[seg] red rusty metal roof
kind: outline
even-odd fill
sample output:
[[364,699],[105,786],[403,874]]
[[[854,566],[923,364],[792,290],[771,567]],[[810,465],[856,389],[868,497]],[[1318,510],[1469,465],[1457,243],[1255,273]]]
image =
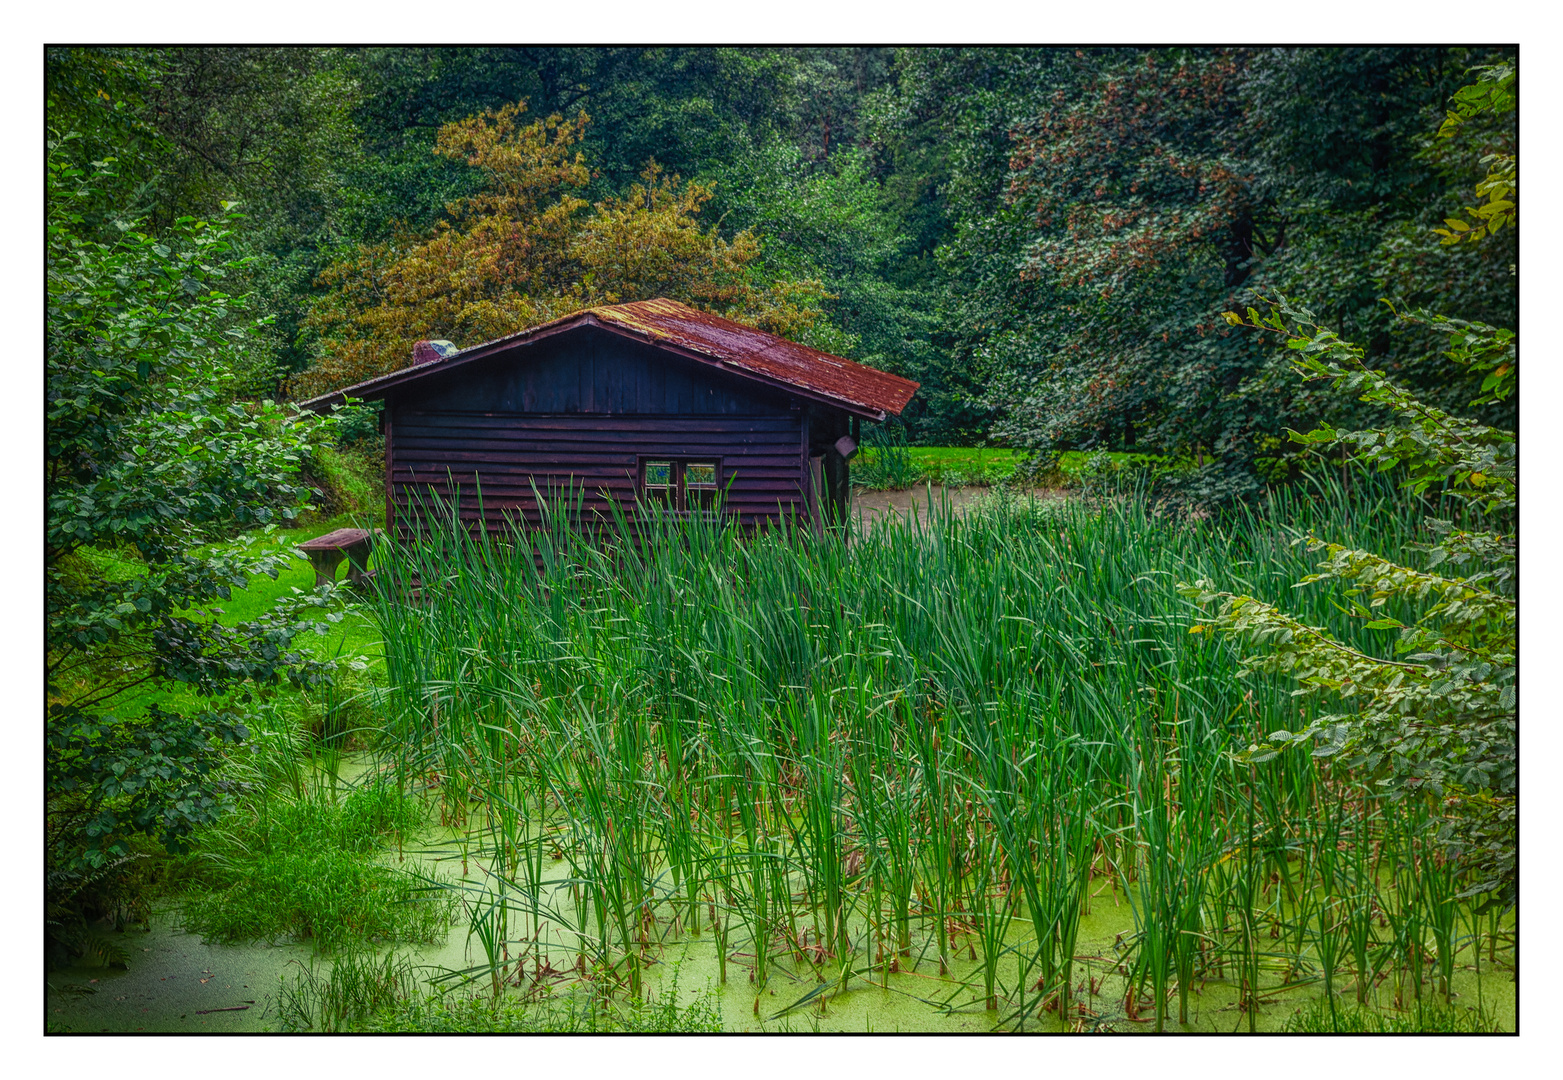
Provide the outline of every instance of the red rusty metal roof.
[[450,358],[417,364],[301,403],[304,408],[324,409],[348,396],[374,399],[393,387],[491,355],[508,347],[584,325],[595,325],[677,351],[735,374],[804,391],[805,396],[824,400],[877,421],[902,412],[920,384],[667,299],[657,299],[588,309],[516,334],[461,350]]
[[598,319],[642,334],[653,341],[677,346],[718,359],[724,367],[752,372],[850,404],[889,414],[901,414],[920,384],[666,299],[657,299],[592,309]]

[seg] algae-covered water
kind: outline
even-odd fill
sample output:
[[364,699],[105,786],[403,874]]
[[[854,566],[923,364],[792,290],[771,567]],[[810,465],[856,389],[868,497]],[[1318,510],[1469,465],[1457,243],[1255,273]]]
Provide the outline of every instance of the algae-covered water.
[[[799,948],[772,949],[765,985],[757,987],[752,940],[744,923],[728,915],[726,982],[711,925],[705,918],[692,934],[685,915],[657,904],[637,954],[644,998],[717,1004],[725,1030],[736,1032],[1030,1032],[1132,1033],[1156,1031],[1156,1009],[1149,995],[1129,993],[1128,960],[1137,930],[1133,895],[1111,876],[1094,877],[1078,936],[1066,1016],[1053,1007],[1017,1009],[1036,974],[1019,969],[1030,931],[1022,912],[1015,912],[994,979],[999,1009],[986,1008],[980,941],[958,918],[951,921],[950,955],[942,975],[932,934],[920,927],[904,955],[872,943],[866,922],[849,919],[852,957],[848,970],[818,949],[817,930],[805,918]],[[212,944],[181,928],[177,904],[155,912],[146,929],[127,929],[118,942],[130,957],[128,969],[81,966],[50,971],[46,978],[46,1029],[55,1032],[258,1032],[279,1030],[278,991],[313,964],[317,971],[333,963],[307,943]],[[1325,997],[1324,983],[1306,950],[1302,962],[1264,932],[1259,945],[1259,1006],[1251,1020],[1231,964],[1217,977],[1197,979],[1187,990],[1188,1023],[1178,1024],[1180,997],[1175,980],[1168,987],[1163,1030],[1208,1033],[1279,1031],[1296,1012]],[[538,908],[549,914],[532,920],[520,893],[509,894],[504,994],[529,1000],[568,992],[583,978],[606,976],[578,969],[582,924],[566,859],[543,863]],[[1468,940],[1460,950],[1447,1007],[1429,964],[1420,989],[1402,969],[1380,978],[1368,1003],[1388,1015],[1412,1020],[1420,1008],[1478,1010],[1500,1031],[1516,1031],[1517,993],[1510,937],[1490,961],[1485,938],[1478,957]],[[486,874],[470,833],[436,827],[418,844],[382,854],[381,861],[422,881],[439,880],[470,898],[491,897],[497,881]],[[480,941],[460,916],[441,944],[392,948],[451,994],[487,998],[493,987]],[[373,780],[373,763],[355,755],[341,762],[338,778],[346,785]],[[1332,983],[1339,1009],[1356,1006],[1354,974],[1342,963]],[[615,994],[626,994],[623,961],[612,976]]]
[[[900,972],[867,971],[849,979],[846,991],[835,991],[836,968],[816,971],[811,964],[773,964],[769,988],[759,996],[759,1016],[746,968],[729,964],[729,984],[717,989],[726,1028],[736,1031],[949,1032],[1034,1031],[1148,1033],[1156,1030],[1154,1006],[1143,996],[1132,1016],[1126,1007],[1127,980],[1115,971],[1122,957],[1120,935],[1133,929],[1127,906],[1100,910],[1083,921],[1074,972],[1076,996],[1064,1020],[1053,1010],[1021,1017],[1006,1003],[996,1011],[983,1008],[978,964],[962,948],[963,961],[952,964],[945,978],[938,975],[936,961],[902,959]],[[1197,981],[1190,990],[1188,1024],[1177,1024],[1177,992],[1173,989],[1164,1030],[1208,1033],[1247,1032],[1250,1026],[1237,983],[1214,979]],[[1502,1030],[1515,1031],[1517,1001],[1512,969],[1493,970],[1485,965],[1480,977],[1469,964],[1459,968],[1450,1005],[1457,1010],[1477,1006]],[[1323,996],[1323,984],[1316,976],[1282,982],[1282,963],[1270,964],[1253,1029],[1259,1032],[1277,1032],[1295,1012]],[[648,971],[648,992],[655,993],[676,968],[681,989],[715,985],[717,963],[710,945],[686,945],[665,949],[659,963]],[[1349,973],[1336,978],[1337,1002],[1343,1011],[1356,1003]],[[1422,1006],[1438,1008],[1443,1000],[1430,983],[1422,988]],[[1011,958],[999,984],[1014,989],[1016,972]],[[1373,998],[1388,1002],[1395,989],[1386,981]],[[1407,995],[1405,1010],[1388,1010],[1413,1017],[1418,1003]],[[831,984],[822,999],[804,1000],[821,989],[821,973]]]
[[[1136,1033],[1155,1031],[1155,1009],[1146,996],[1131,1001],[1119,966],[1136,923],[1128,898],[1103,879],[1081,924],[1068,1016],[1049,1010],[1018,1016],[1011,1005],[1018,973],[1013,953],[999,967],[1000,1009],[984,1008],[979,949],[956,935],[953,960],[942,977],[929,942],[915,939],[910,955],[884,957],[870,970],[863,970],[863,949],[846,977],[831,958],[817,964],[807,950],[774,957],[763,989],[752,983],[753,957],[742,929],[730,931],[726,984],[709,926],[698,935],[678,932],[672,921],[659,922],[640,955],[647,998],[674,992],[687,1004],[699,996],[719,1004],[725,1029],[736,1032],[920,1032],[977,1033],[998,1030]],[[54,1032],[257,1032],[278,1030],[277,990],[310,963],[330,964],[305,943],[212,944],[180,929],[177,908],[154,914],[148,930],[126,930],[122,944],[132,956],[128,969],[73,967],[49,972],[46,982],[46,1027]],[[573,928],[545,922],[535,945],[517,944],[507,971],[507,994],[515,996],[566,992],[576,978]],[[1500,948],[1496,966],[1482,956],[1479,976],[1469,946],[1460,953],[1449,1006],[1457,1010],[1479,1008],[1502,1031],[1515,1031],[1517,998],[1511,954]],[[1187,1024],[1179,1024],[1177,988],[1170,988],[1165,1030],[1204,1033],[1248,1032],[1251,1024],[1237,982],[1213,977],[1190,986]],[[1324,996],[1317,974],[1288,972],[1289,961],[1278,954],[1261,960],[1261,1005],[1253,1019],[1253,1031],[1276,1032],[1300,1009]],[[394,950],[411,958],[428,977],[484,965],[484,951],[461,924],[438,946]],[[442,873],[460,882],[460,853],[444,846],[408,853],[402,868],[425,874]],[[1389,978],[1376,987],[1369,1001],[1392,1016],[1415,1017],[1418,1004],[1413,988]],[[1336,1001],[1343,1010],[1356,1004],[1352,974],[1342,969],[1335,978]],[[491,984],[486,973],[453,993],[487,996]],[[1430,979],[1421,988],[1421,1006],[1442,1007],[1442,997]],[[551,881],[564,882],[569,871],[562,861],[549,868]],[[1010,935],[1018,942],[1024,935],[1017,921]]]
[[132,955],[127,969],[93,966],[70,967],[47,972],[45,989],[46,1029],[63,1032],[250,1032],[270,1030],[269,1015],[276,989],[295,964],[308,962],[313,950],[307,945],[293,944],[230,946],[208,944],[198,936],[180,931],[174,911],[163,911],[151,917],[149,930],[132,929],[124,932],[123,946]]

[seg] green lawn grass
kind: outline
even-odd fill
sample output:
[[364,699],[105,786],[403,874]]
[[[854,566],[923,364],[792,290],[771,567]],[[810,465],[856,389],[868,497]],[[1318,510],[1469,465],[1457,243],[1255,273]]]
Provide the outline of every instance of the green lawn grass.
[[[1022,457],[1020,452],[1008,448],[914,446],[907,448],[916,483],[929,482],[951,486],[988,485],[1005,481],[1013,477]],[[1038,477],[1040,483],[1054,483],[1066,486],[1088,471],[1105,465],[1116,468],[1163,463],[1170,460],[1166,456],[1110,451],[1066,451],[1061,454],[1055,472]],[[865,446],[853,466],[864,475],[871,475],[876,464],[877,449]]]
[[[280,598],[314,589],[314,570],[296,546],[333,530],[360,524],[344,515],[295,529],[249,534],[232,543],[212,546],[226,548],[240,542],[257,555],[273,550],[293,554],[275,580],[263,574],[251,578],[247,588],[232,591],[230,598],[208,608],[221,623],[229,626],[255,620],[270,611]],[[349,595],[339,599],[328,614],[341,614],[340,620],[324,623],[327,633],[303,635],[297,640],[300,647],[320,659],[361,657],[373,668],[380,664],[381,639],[371,620]],[[187,709],[202,700],[177,683],[154,683],[143,689],[128,692],[112,703],[113,710],[131,715],[152,704],[171,709]],[[82,558],[110,579],[120,579],[140,573],[143,566],[131,551],[95,549],[83,550]],[[346,560],[337,569],[337,581],[346,579]]]

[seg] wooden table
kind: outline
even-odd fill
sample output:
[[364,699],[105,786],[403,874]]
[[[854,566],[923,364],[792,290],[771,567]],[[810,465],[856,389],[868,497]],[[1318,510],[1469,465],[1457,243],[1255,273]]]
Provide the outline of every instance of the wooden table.
[[345,556],[349,562],[348,583],[361,583],[367,575],[367,561],[371,551],[373,539],[369,530],[345,528],[339,529],[299,545],[299,549],[306,554],[316,573],[316,586],[334,582],[337,569]]

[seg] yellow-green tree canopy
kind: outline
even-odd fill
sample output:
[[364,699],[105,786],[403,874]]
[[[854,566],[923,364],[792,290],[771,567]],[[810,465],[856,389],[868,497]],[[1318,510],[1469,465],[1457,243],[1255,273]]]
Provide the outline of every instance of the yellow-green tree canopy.
[[816,280],[762,282],[753,265],[761,253],[758,238],[748,230],[724,241],[713,226],[703,229],[698,216],[713,192],[701,184],[683,182],[651,163],[625,196],[590,203],[573,193],[591,180],[578,143],[589,120],[584,113],[569,121],[557,114],[523,125],[524,102],[443,126],[434,151],[483,170],[489,180],[482,193],[447,205],[449,219],[427,236],[403,235],[388,243],[365,246],[329,267],[318,280],[328,291],[315,302],[306,321],[321,341],[317,362],[292,380],[288,389],[298,397],[318,394],[407,366],[415,340],[444,338],[468,345],[498,338],[583,308],[667,296],[785,336],[800,334],[814,324],[824,289]]

